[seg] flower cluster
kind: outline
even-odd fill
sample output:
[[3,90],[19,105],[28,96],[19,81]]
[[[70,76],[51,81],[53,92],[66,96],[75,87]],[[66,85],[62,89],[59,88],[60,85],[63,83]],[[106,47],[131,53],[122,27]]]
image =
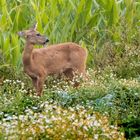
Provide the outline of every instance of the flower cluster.
[[24,111],[24,115],[15,116],[15,115],[11,116],[7,116],[0,121],[0,133],[3,133],[4,138],[9,139],[32,139],[44,137],[44,138],[57,139],[94,139],[96,140],[101,139],[120,140],[118,139],[123,140],[124,138],[124,134],[120,132],[118,132],[118,128],[119,127],[110,125],[109,122],[108,117],[104,115],[102,115],[96,112],[91,108],[86,108],[82,106],[78,105],[74,107],[64,108],[60,107],[57,103],[51,103],[47,101],[40,104],[39,108],[42,108],[42,111],[37,113],[37,112],[33,111],[38,108],[34,107],[32,108],[34,109],[27,109]]
[[27,93],[27,90],[25,90],[25,85],[22,81],[18,80],[11,80],[7,79],[3,81],[5,88],[5,92],[9,93],[13,92],[13,88],[15,92],[16,89],[17,90],[22,93]]
[[136,79],[130,79],[132,80],[128,79],[130,80],[125,79],[121,79],[120,81],[119,79],[119,83],[124,86],[128,87],[132,87],[139,88],[140,86],[140,84],[138,80]]
[[4,93],[12,94],[18,92],[25,94],[30,93],[34,92],[30,89],[31,90],[27,90],[27,88],[25,84],[25,83],[20,80],[12,80],[6,79],[3,81],[3,85]]

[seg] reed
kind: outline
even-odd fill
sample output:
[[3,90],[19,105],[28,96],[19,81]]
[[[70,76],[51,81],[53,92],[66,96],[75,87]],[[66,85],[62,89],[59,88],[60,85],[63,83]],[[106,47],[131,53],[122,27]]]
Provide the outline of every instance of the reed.
[[76,42],[83,45],[87,47],[89,51],[89,58],[88,60],[90,64],[93,59],[93,50],[102,48],[106,42],[110,42],[116,44],[121,43],[122,39],[127,43],[131,43],[135,39],[139,40],[138,38],[140,22],[140,2],[137,0],[75,0],[66,0],[68,1],[60,0],[40,0],[42,1],[34,0],[2,0],[0,3],[0,49],[5,57],[4,62],[20,68],[21,60],[21,54],[23,47],[23,42],[18,39],[17,32],[20,30],[30,27],[34,22],[38,22],[38,30],[49,37],[51,44],[70,41]]

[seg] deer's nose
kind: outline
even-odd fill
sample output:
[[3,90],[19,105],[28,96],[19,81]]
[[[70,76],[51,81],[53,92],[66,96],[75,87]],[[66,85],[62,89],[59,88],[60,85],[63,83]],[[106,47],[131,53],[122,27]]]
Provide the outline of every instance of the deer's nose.
[[49,39],[47,37],[46,42],[49,42]]

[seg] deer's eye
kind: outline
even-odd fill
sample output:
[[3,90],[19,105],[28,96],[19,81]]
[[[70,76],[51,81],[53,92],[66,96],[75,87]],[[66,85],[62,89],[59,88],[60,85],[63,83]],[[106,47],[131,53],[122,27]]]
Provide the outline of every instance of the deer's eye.
[[40,36],[39,32],[38,34],[37,32],[36,36]]

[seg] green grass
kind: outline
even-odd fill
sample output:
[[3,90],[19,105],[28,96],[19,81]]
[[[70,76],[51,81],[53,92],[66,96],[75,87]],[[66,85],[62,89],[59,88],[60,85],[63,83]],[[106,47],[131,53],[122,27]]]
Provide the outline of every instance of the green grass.
[[[132,0],[122,0],[118,1],[114,0],[106,0],[108,1],[100,0],[70,0],[66,1],[60,0],[43,0],[39,1],[35,0],[25,0],[21,1],[11,0],[4,0],[0,2],[0,50],[2,50],[5,59],[3,63],[8,63],[20,68],[21,60],[21,54],[23,43],[18,39],[17,32],[24,29],[31,27],[34,22],[38,22],[38,29],[41,33],[46,34],[49,38],[51,44],[62,42],[73,41],[83,45],[89,49],[89,55],[88,64],[92,65],[95,63],[93,58],[95,57],[92,53],[98,51],[104,47],[105,43],[109,43],[116,48],[118,45],[123,47],[126,44],[135,44],[139,43],[139,39],[140,35],[139,33],[140,19],[140,2]],[[115,49],[119,54],[119,50]]]

